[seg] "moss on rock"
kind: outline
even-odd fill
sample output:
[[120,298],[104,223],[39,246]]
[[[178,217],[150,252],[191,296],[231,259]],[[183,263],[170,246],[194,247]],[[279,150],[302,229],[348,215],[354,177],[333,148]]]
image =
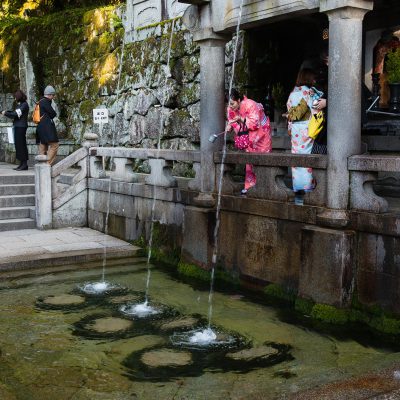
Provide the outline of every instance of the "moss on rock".
[[349,314],[347,310],[343,309],[339,309],[329,305],[323,304],[315,304],[311,311],[311,317],[320,321],[335,324],[343,325],[349,321]]
[[295,301],[296,295],[291,291],[285,288],[278,284],[271,283],[264,288],[264,292],[267,297],[271,299],[274,299],[286,301],[292,303]]

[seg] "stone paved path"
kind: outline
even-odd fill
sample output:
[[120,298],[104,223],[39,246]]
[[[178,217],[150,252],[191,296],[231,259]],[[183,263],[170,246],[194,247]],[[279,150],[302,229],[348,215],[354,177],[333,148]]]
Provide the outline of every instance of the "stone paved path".
[[9,270],[13,270],[43,266],[59,265],[63,264],[96,260],[101,259],[106,252],[107,258],[128,257],[135,256],[139,248],[124,241],[88,228],[65,228],[43,231],[32,229],[0,232],[0,271]]

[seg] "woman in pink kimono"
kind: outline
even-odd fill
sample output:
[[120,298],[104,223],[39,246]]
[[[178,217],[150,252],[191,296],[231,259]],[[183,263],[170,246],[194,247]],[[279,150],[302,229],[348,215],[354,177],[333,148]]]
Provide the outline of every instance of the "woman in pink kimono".
[[[240,94],[237,90],[233,89],[230,96],[227,112],[228,124],[226,130],[228,132],[233,129],[236,135],[242,130],[249,130],[249,146],[244,150],[248,152],[267,153],[271,152],[272,148],[271,131],[269,118],[265,115],[264,110],[262,105]],[[246,164],[245,185],[241,193],[246,194],[248,190],[256,185],[256,176],[253,171],[252,164]]]

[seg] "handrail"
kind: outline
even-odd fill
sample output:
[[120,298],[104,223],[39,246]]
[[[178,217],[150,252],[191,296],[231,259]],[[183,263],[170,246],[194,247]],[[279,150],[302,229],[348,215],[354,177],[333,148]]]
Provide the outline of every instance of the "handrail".
[[[226,155],[225,162],[229,164],[251,164],[259,166],[278,167],[300,167],[322,169],[327,169],[327,155],[313,154],[305,155],[301,154],[279,153],[255,153],[233,152],[228,152]],[[214,163],[221,163],[222,159],[222,153],[216,152],[214,155]]]
[[386,155],[356,155],[348,158],[348,170],[354,171],[371,172],[400,172],[400,156]]
[[88,149],[84,147],[82,147],[59,162],[52,167],[51,175],[53,179],[54,178],[58,176],[67,169],[69,168],[84,158],[87,157],[88,153]]
[[117,158],[129,158],[136,159],[161,158],[170,161],[193,162],[200,162],[200,152],[195,150],[173,150],[165,149],[159,150],[155,149],[137,148],[109,147],[92,147],[89,154],[92,156],[101,156]]

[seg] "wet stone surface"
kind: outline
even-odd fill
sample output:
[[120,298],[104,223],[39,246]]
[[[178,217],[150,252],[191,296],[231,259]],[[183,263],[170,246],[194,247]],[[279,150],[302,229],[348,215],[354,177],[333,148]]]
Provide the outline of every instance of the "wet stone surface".
[[160,367],[167,366],[171,367],[176,366],[182,366],[189,365],[192,361],[192,356],[190,352],[178,350],[166,349],[159,349],[157,350],[152,350],[143,354],[141,360],[144,364],[150,367]]
[[64,306],[79,305],[85,302],[85,298],[83,296],[64,294],[62,295],[52,296],[46,297],[48,298],[43,299],[43,303],[48,305],[59,306]]
[[199,319],[195,317],[189,316],[187,317],[183,317],[164,323],[160,325],[160,329],[163,331],[168,331],[186,329],[190,329],[194,327],[195,325],[199,323]]
[[123,331],[128,329],[133,326],[133,322],[125,319],[113,317],[106,317],[95,320],[91,323],[85,326],[88,330],[92,330],[99,333],[110,333]]
[[267,358],[273,355],[277,355],[279,350],[270,346],[264,346],[241,350],[236,352],[226,353],[226,357],[234,360],[251,361],[255,359],[262,358]]

